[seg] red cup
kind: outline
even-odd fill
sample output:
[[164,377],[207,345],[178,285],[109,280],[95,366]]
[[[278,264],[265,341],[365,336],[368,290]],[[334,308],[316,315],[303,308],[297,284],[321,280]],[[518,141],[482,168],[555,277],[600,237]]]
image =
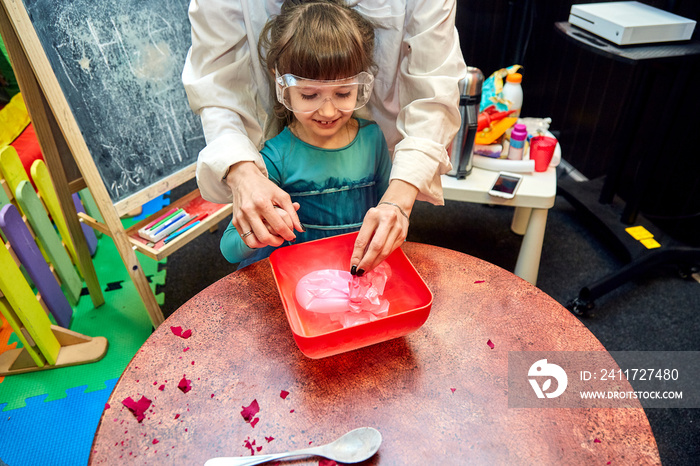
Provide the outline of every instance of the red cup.
[[530,159],[534,160],[535,164],[535,172],[543,172],[547,170],[552,159],[557,142],[555,138],[544,136],[536,136],[530,139]]

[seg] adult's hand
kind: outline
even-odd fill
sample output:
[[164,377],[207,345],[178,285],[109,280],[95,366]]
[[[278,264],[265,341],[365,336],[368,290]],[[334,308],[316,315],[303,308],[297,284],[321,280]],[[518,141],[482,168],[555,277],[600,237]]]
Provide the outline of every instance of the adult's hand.
[[244,239],[247,245],[253,248],[260,248],[268,245],[275,246],[281,245],[284,240],[293,241],[296,237],[294,230],[305,231],[296,213],[298,205],[291,202],[289,194],[284,191],[262,174],[253,162],[240,162],[231,167],[226,177],[226,182],[233,192],[233,212],[232,223]]
[[409,217],[419,190],[412,185],[401,180],[393,179],[380,203],[375,207],[370,209],[364,217],[362,226],[356,240],[351,258],[351,273],[361,275],[365,272],[371,270],[385,259],[404,242],[407,236],[409,225]]

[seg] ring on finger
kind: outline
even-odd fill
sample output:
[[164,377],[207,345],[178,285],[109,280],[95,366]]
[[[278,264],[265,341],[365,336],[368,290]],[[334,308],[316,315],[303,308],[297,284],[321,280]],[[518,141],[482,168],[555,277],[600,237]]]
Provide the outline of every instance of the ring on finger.
[[250,230],[246,232],[241,235],[241,238],[244,239],[250,235],[254,233],[252,232],[254,231]]

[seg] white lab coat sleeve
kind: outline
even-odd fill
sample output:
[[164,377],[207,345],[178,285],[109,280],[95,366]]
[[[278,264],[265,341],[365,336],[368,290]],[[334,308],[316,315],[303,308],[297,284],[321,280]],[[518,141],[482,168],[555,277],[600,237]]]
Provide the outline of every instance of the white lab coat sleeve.
[[408,0],[406,26],[398,78],[400,110],[397,119],[397,128],[402,137],[395,147],[391,178],[403,180],[419,188],[418,199],[437,204],[444,204],[440,175],[450,171],[451,165],[446,149],[456,134],[461,121],[459,113],[459,82],[466,74],[466,66],[460,49],[458,33],[455,27],[455,0]]
[[192,35],[192,46],[188,52],[182,75],[183,82],[191,108],[201,116],[207,146],[200,152],[197,163],[197,180],[203,197],[211,202],[224,203],[231,202],[232,194],[223,179],[231,165],[243,161],[253,161],[266,174],[265,166],[258,152],[263,136],[261,117],[257,100],[258,93],[257,80],[253,76],[253,63],[256,59],[255,41],[250,41],[247,25],[247,3],[218,0],[191,0],[189,11]]

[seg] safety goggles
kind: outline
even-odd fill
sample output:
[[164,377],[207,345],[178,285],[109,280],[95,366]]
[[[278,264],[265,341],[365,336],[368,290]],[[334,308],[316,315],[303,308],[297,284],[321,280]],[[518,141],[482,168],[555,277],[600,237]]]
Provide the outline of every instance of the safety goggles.
[[292,112],[307,113],[315,112],[329,99],[339,111],[354,111],[364,106],[369,101],[373,85],[374,77],[369,73],[364,71],[352,77],[334,80],[318,80],[299,77],[288,73],[281,76],[275,67],[276,92],[278,101]]

